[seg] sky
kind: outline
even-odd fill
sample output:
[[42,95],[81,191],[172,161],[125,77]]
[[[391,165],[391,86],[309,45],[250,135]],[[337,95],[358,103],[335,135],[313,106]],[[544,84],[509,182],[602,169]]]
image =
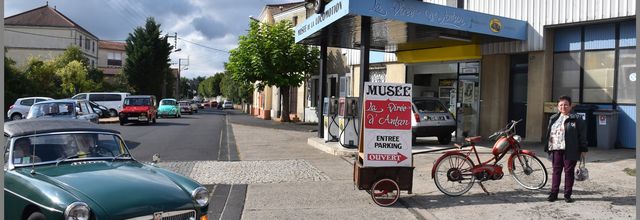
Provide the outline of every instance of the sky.
[[[223,63],[228,61],[228,51],[236,47],[238,42],[238,37],[246,34],[250,16],[258,17],[264,5],[297,2],[302,0],[49,0],[48,4],[90,32],[101,40],[124,41],[128,35],[135,27],[143,26],[147,17],[154,17],[156,22],[160,23],[163,34],[173,35],[177,33],[177,46],[181,51],[172,53],[170,57],[173,63],[172,68],[177,68],[179,58],[182,67],[181,76],[189,78],[200,76],[211,76],[218,72],[224,71]],[[47,0],[5,0],[4,16],[6,17],[46,5]],[[169,38],[169,43],[174,44],[173,38]]]

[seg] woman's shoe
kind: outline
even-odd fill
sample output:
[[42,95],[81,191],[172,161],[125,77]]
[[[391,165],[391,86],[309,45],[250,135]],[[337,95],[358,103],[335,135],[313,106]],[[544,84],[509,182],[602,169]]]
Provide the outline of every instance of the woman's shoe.
[[552,202],[556,201],[558,198],[557,194],[552,194],[554,193],[550,194],[549,195],[547,199],[547,201]]
[[564,199],[566,203],[573,203],[575,200],[570,197],[565,197]]

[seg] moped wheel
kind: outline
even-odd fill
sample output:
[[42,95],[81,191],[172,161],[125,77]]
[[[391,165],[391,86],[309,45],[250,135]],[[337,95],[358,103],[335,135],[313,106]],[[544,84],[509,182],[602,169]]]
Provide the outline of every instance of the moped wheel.
[[373,200],[377,205],[385,207],[390,206],[396,203],[399,198],[400,190],[399,186],[395,180],[389,179],[381,179],[373,184],[370,191],[370,194]]
[[527,154],[515,154],[511,160],[510,160],[512,164],[508,164],[509,172],[516,182],[525,188],[535,190],[540,189],[544,187],[548,179],[547,171],[545,167],[541,161],[535,156]]
[[434,165],[436,168],[436,172],[434,177],[434,181],[438,189],[445,194],[451,196],[459,196],[469,191],[475,182],[475,177],[472,173],[471,170],[474,166],[472,161],[461,155],[447,155]]

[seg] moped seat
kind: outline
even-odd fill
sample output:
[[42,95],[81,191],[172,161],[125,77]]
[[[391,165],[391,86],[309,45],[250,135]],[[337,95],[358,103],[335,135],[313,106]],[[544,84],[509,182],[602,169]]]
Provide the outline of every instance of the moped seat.
[[476,143],[480,141],[481,141],[482,137],[480,136],[476,136],[472,137],[469,137],[465,138],[465,141],[469,142]]

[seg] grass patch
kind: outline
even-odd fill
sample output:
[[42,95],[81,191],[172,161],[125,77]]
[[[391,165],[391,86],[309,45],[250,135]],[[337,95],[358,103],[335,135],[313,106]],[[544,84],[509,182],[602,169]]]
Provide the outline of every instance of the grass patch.
[[636,174],[636,169],[625,168],[623,171],[627,174],[631,176],[634,176],[635,178]]

